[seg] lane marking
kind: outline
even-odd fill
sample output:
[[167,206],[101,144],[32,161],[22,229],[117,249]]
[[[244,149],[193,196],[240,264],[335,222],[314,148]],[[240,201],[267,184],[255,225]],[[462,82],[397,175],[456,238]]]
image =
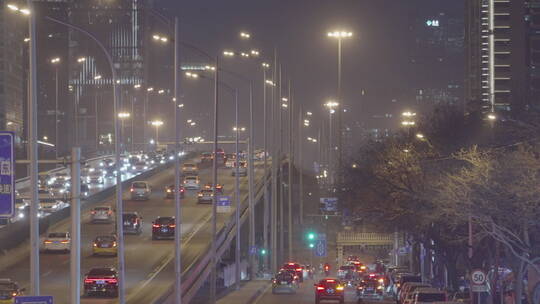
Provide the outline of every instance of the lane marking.
[[257,297],[253,303],[253,304],[257,304],[261,299],[267,292],[268,290],[271,286],[271,284],[268,284],[262,293]]

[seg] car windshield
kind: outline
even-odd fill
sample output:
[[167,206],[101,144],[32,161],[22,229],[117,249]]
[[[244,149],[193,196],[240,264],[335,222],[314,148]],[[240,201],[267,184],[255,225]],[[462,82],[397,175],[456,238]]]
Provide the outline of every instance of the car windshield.
[[112,269],[108,268],[95,268],[89,271],[88,275],[95,276],[110,276],[115,275],[115,273]]
[[134,182],[132,185],[133,188],[146,188],[147,184],[146,186],[146,183],[142,182]]
[[97,238],[96,236],[95,242],[112,242],[116,241],[116,238],[113,236],[98,236]]
[[158,224],[165,225],[174,224],[174,218],[170,217],[161,217],[157,219],[156,219],[155,223]]
[[338,284],[339,286],[339,282],[337,281],[333,281],[331,282],[323,280],[323,281],[320,282],[320,285],[322,285],[328,288],[335,288]]
[[190,181],[195,181],[198,179],[195,177],[186,177],[185,180]]
[[420,302],[433,302],[446,301],[446,298],[444,294],[440,293],[420,293],[419,295],[418,293],[417,301]]
[[56,233],[49,233],[48,236],[50,238],[66,238],[67,236],[67,234],[65,233],[58,232]]
[[108,211],[111,209],[108,207],[95,207],[94,210],[97,211]]

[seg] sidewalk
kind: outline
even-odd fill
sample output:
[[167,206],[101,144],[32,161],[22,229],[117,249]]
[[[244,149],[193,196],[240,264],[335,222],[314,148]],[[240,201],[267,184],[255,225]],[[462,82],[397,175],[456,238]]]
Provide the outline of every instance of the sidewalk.
[[271,285],[269,280],[252,280],[246,282],[241,285],[239,290],[234,290],[229,293],[217,301],[218,304],[248,304],[255,303],[256,299],[266,291]]

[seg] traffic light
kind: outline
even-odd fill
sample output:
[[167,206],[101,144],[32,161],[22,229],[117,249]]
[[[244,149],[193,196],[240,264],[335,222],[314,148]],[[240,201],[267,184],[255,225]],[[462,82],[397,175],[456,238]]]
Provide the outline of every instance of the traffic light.
[[265,256],[267,252],[266,249],[264,249],[264,248],[260,250],[260,254],[264,256],[264,254]]
[[309,243],[309,248],[313,249],[315,246],[315,244],[313,243]]
[[316,234],[313,232],[309,232],[307,235],[307,239],[310,240],[315,240]]

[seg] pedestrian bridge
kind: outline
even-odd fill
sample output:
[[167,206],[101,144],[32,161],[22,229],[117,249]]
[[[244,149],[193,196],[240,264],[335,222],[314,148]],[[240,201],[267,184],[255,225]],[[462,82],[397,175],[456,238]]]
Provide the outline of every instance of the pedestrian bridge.
[[365,232],[343,231],[338,233],[337,238],[337,254],[338,262],[341,266],[344,262],[343,257],[345,255],[357,255],[358,253],[371,252],[375,255],[380,255],[384,252],[387,252],[391,250],[395,250],[398,244],[399,240],[397,239],[397,235],[391,233],[389,234]]

